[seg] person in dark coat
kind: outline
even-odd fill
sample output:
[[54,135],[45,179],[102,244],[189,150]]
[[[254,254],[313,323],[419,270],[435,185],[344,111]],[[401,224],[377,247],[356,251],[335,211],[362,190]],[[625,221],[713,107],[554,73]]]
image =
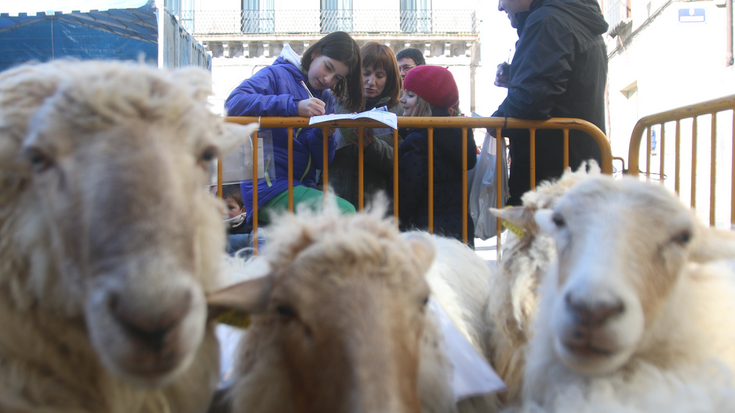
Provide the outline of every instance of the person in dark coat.
[[[462,153],[462,130],[458,128],[435,128],[433,135],[433,175],[434,179],[433,196],[434,213],[433,217],[434,233],[462,240],[462,158],[467,157],[467,169],[473,169],[477,161],[476,146],[468,132],[466,153]],[[400,228],[404,230],[428,228],[428,202],[429,198],[428,175],[428,130],[419,128],[409,129],[399,149],[399,200],[398,204]],[[404,83],[404,92],[401,102],[404,107],[404,116],[450,116],[449,108],[454,107],[458,101],[458,90],[452,74],[443,67],[423,65],[412,69],[406,76]],[[467,214],[467,234],[469,246],[474,247],[474,225],[468,209]]]
[[[331,91],[339,98],[345,98],[345,107],[353,111],[360,109],[363,105],[362,68],[359,45],[348,33],[338,31],[328,34],[308,48],[303,57],[299,56],[286,44],[281,54],[272,65],[262,69],[241,83],[227,98],[225,105],[229,116],[301,116],[308,117],[334,113],[336,100]],[[263,140],[264,158],[261,162],[263,176],[258,179],[258,206],[261,212],[258,219],[268,224],[270,211],[285,209],[288,204],[288,134],[285,128],[260,130],[259,135]],[[321,128],[302,128],[294,130],[293,145],[293,177],[294,205],[305,203],[317,208],[322,204],[323,192],[316,190],[316,170],[323,167],[323,139]],[[243,200],[247,211],[253,211],[252,204],[253,183],[251,179],[240,183]],[[347,213],[355,211],[354,206],[339,197],[336,201],[341,211]],[[328,163],[334,158],[334,138],[332,134],[328,138]],[[252,222],[252,214],[248,214],[248,222]]]
[[[507,13],[513,27],[517,29],[519,38],[511,65],[498,70],[496,84],[508,86],[508,95],[492,116],[526,119],[548,119],[554,117],[579,118],[589,121],[605,132],[604,100],[608,66],[606,48],[602,36],[608,28],[596,0],[500,0],[498,9]],[[521,196],[530,189],[530,139],[528,130],[504,130],[503,135],[510,138],[510,155],[511,161],[509,182],[510,198],[507,205],[521,205]],[[536,134],[536,183],[562,176],[563,171],[563,132],[559,130],[539,130]],[[570,148],[569,166],[576,170],[583,161],[591,159],[601,162],[601,151],[592,137],[582,132],[571,130],[570,135]]]

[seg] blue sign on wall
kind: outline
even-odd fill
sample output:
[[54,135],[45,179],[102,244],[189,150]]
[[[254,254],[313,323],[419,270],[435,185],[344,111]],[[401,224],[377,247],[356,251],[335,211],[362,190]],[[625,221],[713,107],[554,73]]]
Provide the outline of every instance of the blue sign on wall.
[[705,22],[705,8],[682,8],[678,10],[678,18],[680,23],[700,23]]

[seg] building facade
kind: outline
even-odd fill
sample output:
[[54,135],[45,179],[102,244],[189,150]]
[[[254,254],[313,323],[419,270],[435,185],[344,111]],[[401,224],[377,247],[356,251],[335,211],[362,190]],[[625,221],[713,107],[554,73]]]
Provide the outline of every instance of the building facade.
[[271,64],[280,53],[285,44],[289,44],[299,55],[315,41],[328,33],[339,30],[350,33],[361,45],[369,41],[376,41],[390,46],[396,53],[404,48],[413,47],[423,51],[428,64],[447,66],[453,74],[460,90],[460,106],[465,113],[474,111],[476,98],[474,80],[479,58],[479,21],[474,1],[465,0],[193,0],[193,9],[176,11],[177,15],[183,26],[197,38],[212,55],[212,67],[215,95],[213,102],[216,110],[222,110],[224,100],[237,85],[263,67]]
[[[611,26],[608,35],[609,70],[608,89],[608,134],[614,156],[628,159],[628,143],[637,120],[646,116],[735,94],[735,70],[733,64],[732,0],[679,1],[669,0],[624,0],[618,3],[605,0],[607,19]],[[650,179],[661,181],[672,190],[676,187],[682,199],[694,206],[703,221],[709,219],[711,191],[716,197],[715,226],[730,228],[730,198],[733,157],[733,111],[725,111],[714,117],[707,115],[699,117],[697,122],[686,118],[679,123],[679,136],[677,140],[677,122],[671,122],[651,128],[651,141]],[[644,140],[639,152],[643,169],[647,162],[647,145]],[[709,178],[713,173],[715,177],[713,185]]]
[[[685,1],[663,0],[603,0],[603,9],[610,28],[606,37],[609,57],[608,102],[608,131],[614,155],[627,158],[628,142],[636,120],[648,115],[729,95],[735,93],[735,75],[732,52],[732,9],[727,7],[727,0]],[[720,123],[727,124],[728,120],[722,119]]]

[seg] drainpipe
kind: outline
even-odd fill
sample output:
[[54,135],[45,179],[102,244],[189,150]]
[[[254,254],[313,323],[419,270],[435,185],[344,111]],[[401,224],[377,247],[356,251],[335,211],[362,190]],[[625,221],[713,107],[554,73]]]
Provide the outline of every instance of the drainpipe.
[[733,66],[733,10],[732,6],[733,4],[733,0],[726,0],[726,28],[727,32],[726,43],[726,66]]
[[165,67],[164,62],[165,56],[164,49],[165,37],[164,33],[165,23],[165,13],[164,0],[156,0],[157,14],[158,38],[157,36],[158,46],[158,68],[160,69]]

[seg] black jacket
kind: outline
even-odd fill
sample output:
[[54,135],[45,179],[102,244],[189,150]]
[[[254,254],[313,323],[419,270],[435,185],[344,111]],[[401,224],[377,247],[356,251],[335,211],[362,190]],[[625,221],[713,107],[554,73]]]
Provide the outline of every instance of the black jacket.
[[[433,170],[434,184],[434,233],[456,238],[462,240],[462,129],[436,128],[434,132],[434,166]],[[399,148],[399,201],[398,205],[401,230],[420,229],[428,229],[428,129],[408,129],[408,134]],[[467,169],[473,169],[477,161],[476,146],[471,136],[471,130],[468,130],[467,145]],[[468,210],[468,244],[474,246],[474,225]],[[449,116],[448,111],[441,109],[433,109],[433,116]]]
[[[604,101],[607,73],[607,56],[605,44],[601,35],[607,31],[608,26],[601,13],[598,3],[593,0],[534,0],[531,4],[530,11],[517,13],[519,39],[510,70],[508,95],[493,116],[527,119],[547,119],[553,117],[580,118],[589,121],[605,132]],[[530,140],[528,130],[508,130],[503,133],[510,138],[511,171],[509,185],[511,197],[507,204],[520,205],[520,196],[530,189]],[[563,148],[562,131],[542,130],[536,132],[536,185],[543,180],[559,177],[563,172]],[[582,132],[570,131],[570,166],[575,169],[584,161],[592,158],[601,161],[601,153],[593,138]]]

